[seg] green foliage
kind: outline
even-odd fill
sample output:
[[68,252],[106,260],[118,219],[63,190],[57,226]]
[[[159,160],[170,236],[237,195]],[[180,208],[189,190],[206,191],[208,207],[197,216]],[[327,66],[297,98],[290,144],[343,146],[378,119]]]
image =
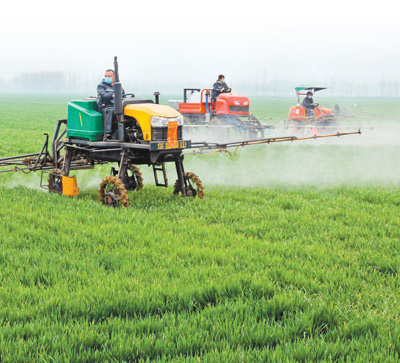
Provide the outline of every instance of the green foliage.
[[[97,186],[90,181],[98,171],[79,174],[87,184],[76,199],[43,192],[37,189],[38,175],[0,175],[0,362],[261,362],[274,361],[396,362],[400,357],[399,301],[400,194],[397,186],[284,187],[245,187],[207,186],[205,200],[180,198],[172,195],[172,189],[154,188],[147,177],[143,191],[128,193],[132,205],[125,210],[105,208],[97,203]],[[63,99],[52,98],[43,102],[33,97],[26,103],[0,104],[1,115],[0,125],[6,136],[0,144],[0,155],[8,155],[36,151],[43,142],[36,137],[42,132],[52,132],[55,119],[65,117],[66,104]],[[12,187],[15,176],[22,181],[18,187]],[[98,174],[107,175],[108,168],[99,168]],[[210,168],[218,160],[210,158]],[[195,159],[189,162],[195,171]]]

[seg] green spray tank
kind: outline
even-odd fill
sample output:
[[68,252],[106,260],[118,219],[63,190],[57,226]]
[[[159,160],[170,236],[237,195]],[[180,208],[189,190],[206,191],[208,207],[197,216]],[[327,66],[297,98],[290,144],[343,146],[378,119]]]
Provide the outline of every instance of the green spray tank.
[[[104,134],[104,122],[102,113],[98,112],[97,99],[93,98],[84,98],[86,99],[73,100],[68,103],[67,137],[91,141],[99,141],[103,140]],[[115,80],[113,84],[114,90],[114,102],[115,112],[118,122],[118,138],[120,141],[124,141],[124,126],[122,87],[119,78],[118,63],[116,55],[114,58],[115,76]]]

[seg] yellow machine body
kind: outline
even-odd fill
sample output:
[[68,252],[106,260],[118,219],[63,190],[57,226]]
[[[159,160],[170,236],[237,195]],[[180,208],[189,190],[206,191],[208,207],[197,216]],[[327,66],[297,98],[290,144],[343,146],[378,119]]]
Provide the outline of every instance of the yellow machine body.
[[124,115],[134,118],[138,123],[143,133],[143,139],[147,141],[151,141],[151,120],[152,116],[156,117],[171,118],[175,118],[181,115],[178,111],[173,108],[169,106],[157,104],[147,103],[141,104],[129,104],[125,106],[124,111]]

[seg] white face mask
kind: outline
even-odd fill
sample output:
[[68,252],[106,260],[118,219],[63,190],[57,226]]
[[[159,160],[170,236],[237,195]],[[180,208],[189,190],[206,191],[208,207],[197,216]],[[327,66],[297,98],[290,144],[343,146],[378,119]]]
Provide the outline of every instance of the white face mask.
[[312,96],[307,96],[307,98],[312,98]]

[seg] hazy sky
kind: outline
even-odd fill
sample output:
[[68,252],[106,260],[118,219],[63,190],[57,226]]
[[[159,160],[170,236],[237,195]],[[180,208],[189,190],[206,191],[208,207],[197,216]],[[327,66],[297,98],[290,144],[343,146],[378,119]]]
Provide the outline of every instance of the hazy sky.
[[2,48],[0,60],[3,76],[19,74],[24,71],[58,70],[102,78],[104,69],[111,67],[114,54],[119,56],[121,77],[139,82],[170,82],[187,80],[188,84],[203,86],[213,81],[222,72],[231,82],[278,79],[310,82],[314,80],[347,79],[362,81],[387,79],[400,80],[400,26],[399,3],[394,1],[235,1],[192,1],[84,1],[57,1],[40,0],[8,2],[1,5],[0,20],[0,39]]

